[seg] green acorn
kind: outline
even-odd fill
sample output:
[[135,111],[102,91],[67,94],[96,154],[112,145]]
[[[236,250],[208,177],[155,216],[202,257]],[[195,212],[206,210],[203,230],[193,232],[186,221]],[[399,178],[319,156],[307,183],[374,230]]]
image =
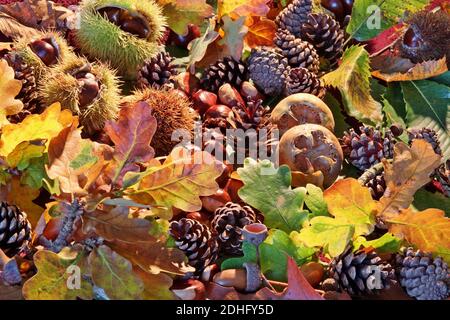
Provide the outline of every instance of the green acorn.
[[20,37],[14,44],[16,54],[21,57],[26,64],[34,68],[35,76],[38,81],[46,71],[69,58],[73,58],[75,55],[70,47],[65,40],[65,39],[55,32],[45,32],[33,37]]
[[92,135],[103,129],[105,122],[116,118],[119,108],[121,96],[120,97],[119,81],[114,72],[108,67],[101,63],[89,63],[85,58],[74,57],[51,69],[44,77],[39,87],[39,93],[41,101],[45,105],[50,105],[56,102],[60,102],[63,108],[69,109],[74,114],[79,116],[81,125],[84,127],[83,132],[89,135]]
[[138,68],[147,59],[152,57],[162,50],[158,40],[163,36],[165,21],[161,7],[152,0],[84,0],[81,4],[80,27],[75,34],[81,50],[92,58],[96,58],[108,63],[118,70],[119,74],[127,79],[132,80],[136,78]]

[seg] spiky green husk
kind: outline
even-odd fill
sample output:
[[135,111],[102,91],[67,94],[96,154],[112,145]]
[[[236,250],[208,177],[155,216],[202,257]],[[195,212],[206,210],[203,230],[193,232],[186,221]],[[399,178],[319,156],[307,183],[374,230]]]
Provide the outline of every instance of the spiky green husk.
[[118,114],[121,96],[120,97],[119,81],[114,72],[107,66],[101,63],[91,63],[92,69],[91,73],[95,75],[101,85],[100,91],[98,96],[89,106],[82,108],[79,107],[79,94],[81,90],[77,81],[70,73],[72,71],[82,67],[90,62],[83,58],[75,57],[51,69],[51,72],[46,73],[39,87],[39,93],[42,104],[49,105],[56,102],[60,102],[63,108],[71,110],[73,114],[78,115],[84,132],[90,136],[103,129],[105,122],[116,118]]
[[[158,41],[161,37],[163,33],[165,24],[165,18],[162,14],[161,7],[151,0],[84,0],[81,5],[80,22],[80,28],[76,33],[76,37],[82,51],[91,57],[96,58],[108,63],[118,70],[119,74],[127,79],[132,80],[136,78],[138,67],[143,63],[145,59],[152,57],[162,50]],[[131,12],[138,12],[146,17],[152,31],[149,39],[141,39],[123,30],[100,15],[96,10],[106,6],[113,6],[128,10]]]
[[43,32],[39,35],[34,37],[22,37],[16,40],[14,44],[15,52],[30,66],[34,67],[35,75],[37,83],[45,73],[50,69],[57,66],[53,66],[47,67],[43,62],[30,48],[29,44],[36,40],[40,39],[49,38],[54,38],[56,43],[59,47],[60,54],[58,58],[58,64],[63,62],[67,59],[73,59],[75,56],[75,54],[64,38],[56,32]]
[[180,141],[172,141],[172,134],[177,130],[183,130],[192,134],[194,128],[194,124],[197,114],[191,109],[191,104],[188,98],[183,98],[173,90],[169,89],[159,89],[147,88],[147,89],[136,91],[133,96],[126,97],[124,100],[125,103],[135,103],[141,101],[148,103],[152,110],[152,115],[157,119],[157,129],[150,145],[155,149],[156,156],[167,156],[171,151]]

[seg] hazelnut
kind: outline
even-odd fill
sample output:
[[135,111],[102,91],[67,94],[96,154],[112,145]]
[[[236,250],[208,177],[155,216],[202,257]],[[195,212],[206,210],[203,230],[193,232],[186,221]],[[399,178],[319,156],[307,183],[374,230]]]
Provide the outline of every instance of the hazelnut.
[[223,207],[226,203],[231,202],[231,199],[228,193],[222,189],[220,189],[213,195],[205,197],[201,197],[203,208],[209,212],[214,213],[218,208]]
[[316,124],[302,124],[294,127],[288,130],[282,137],[278,146],[279,156],[279,161],[280,165],[285,164],[289,166],[292,171],[299,171],[306,174],[312,174],[318,171],[322,172],[324,179],[324,187],[327,188],[336,180],[341,170],[343,159],[343,153],[338,140],[331,131],[324,127]]
[[308,123],[321,125],[333,132],[335,124],[333,115],[330,109],[323,101],[314,95],[303,93],[299,93],[297,94],[291,95],[279,102],[273,110],[271,114],[271,122],[277,125],[281,136],[289,129],[295,126]]
[[229,107],[235,107],[239,105],[244,106],[245,106],[245,103],[242,97],[236,89],[229,84],[224,84],[219,88],[218,93],[219,101],[223,104]]
[[211,92],[210,92],[203,90],[199,90],[195,93],[194,93],[192,97],[194,108],[200,115],[202,115],[211,107],[217,104],[217,95]]

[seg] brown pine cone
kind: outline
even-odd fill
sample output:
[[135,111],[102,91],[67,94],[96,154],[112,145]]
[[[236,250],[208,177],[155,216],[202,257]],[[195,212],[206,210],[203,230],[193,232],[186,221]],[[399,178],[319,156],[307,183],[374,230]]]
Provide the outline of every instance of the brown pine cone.
[[292,68],[287,75],[284,94],[287,96],[298,93],[309,93],[321,98],[325,95],[325,88],[321,84],[320,79],[313,73],[304,68]]
[[146,60],[141,68],[139,69],[137,79],[138,86],[142,89],[150,87],[159,88],[164,85],[169,83],[171,77],[177,74],[175,67],[173,64],[173,59],[168,52],[161,52],[154,57]]
[[307,21],[308,15],[312,10],[313,5],[311,0],[294,0],[284,9],[280,12],[275,21],[279,29],[285,29],[299,38],[301,36],[301,32],[302,24]]

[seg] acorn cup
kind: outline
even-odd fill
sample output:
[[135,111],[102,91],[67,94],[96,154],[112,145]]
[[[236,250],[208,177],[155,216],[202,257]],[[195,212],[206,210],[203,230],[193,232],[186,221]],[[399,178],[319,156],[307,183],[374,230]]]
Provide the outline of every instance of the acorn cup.
[[80,27],[76,32],[75,36],[82,52],[90,57],[102,60],[117,69],[119,74],[128,80],[136,79],[139,66],[143,65],[144,61],[154,56],[162,50],[159,40],[164,34],[165,20],[160,6],[151,0],[84,0],[80,6]]
[[119,81],[114,72],[105,65],[101,63],[89,63],[86,59],[73,56],[68,60],[54,68],[45,75],[39,87],[39,92],[40,98],[43,104],[48,106],[56,102],[60,102],[62,107],[71,110],[73,114],[78,115],[85,134],[92,135],[102,130],[106,121],[115,119],[119,110],[120,96]]

